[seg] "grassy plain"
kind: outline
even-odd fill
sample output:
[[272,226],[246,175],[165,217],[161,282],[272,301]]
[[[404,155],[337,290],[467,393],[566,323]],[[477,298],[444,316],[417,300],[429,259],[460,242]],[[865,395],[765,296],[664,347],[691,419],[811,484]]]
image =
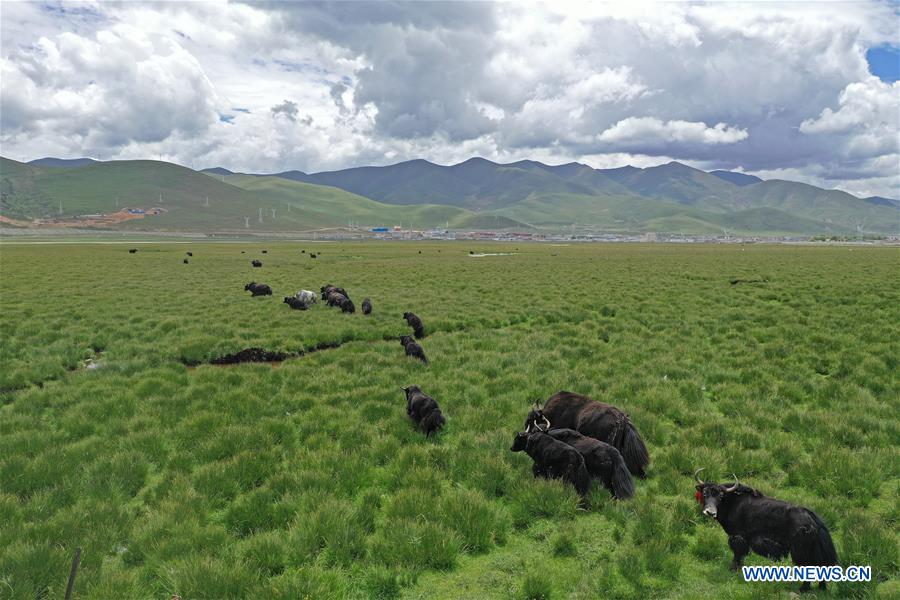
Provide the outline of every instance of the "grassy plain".
[[[832,586],[832,597],[897,597],[900,500],[900,299],[897,248],[751,246],[297,243],[209,244],[141,244],[133,256],[126,245],[1,245],[0,252],[0,598],[61,598],[75,546],[85,549],[75,591],[78,598],[366,598],[787,598],[797,584],[746,584],[728,570],[730,555],[722,529],[700,517],[690,472],[703,465],[709,478],[725,479],[733,472],[766,494],[808,505],[830,525],[842,564],[872,565],[875,582]],[[633,501],[616,503],[597,485],[583,508],[569,487],[532,479],[528,457],[508,450],[531,402],[561,389],[582,392],[627,410],[647,442],[653,462]],[[347,315],[320,305],[307,312],[289,310],[280,297],[329,282],[345,287],[355,300],[373,298],[373,316]],[[400,387],[416,383],[438,400],[449,420],[445,432],[429,440],[411,429]],[[335,342],[341,345],[280,363],[218,367],[205,362],[252,345],[293,353]],[[401,316],[406,309],[419,313],[431,334],[422,342],[431,365],[405,358],[395,336],[407,331]],[[271,284],[276,296],[251,299],[242,286],[252,280]],[[514,252],[511,256],[468,257],[469,251]],[[730,278],[765,280],[732,286]]]

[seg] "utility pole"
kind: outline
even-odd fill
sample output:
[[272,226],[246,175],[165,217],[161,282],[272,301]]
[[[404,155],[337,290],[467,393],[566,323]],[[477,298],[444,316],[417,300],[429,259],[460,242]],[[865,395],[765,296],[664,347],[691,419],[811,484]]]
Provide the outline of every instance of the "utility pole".
[[60,199],[59,204],[59,215],[61,216],[63,212],[62,207],[62,203]]
[[249,217],[244,217],[245,221],[245,228],[249,228]]
[[263,219],[262,215],[263,209],[261,208],[259,208],[258,213],[258,219],[259,223],[263,223]]
[[274,208],[271,209],[272,213],[272,219],[275,220],[276,218],[276,209]]
[[206,197],[204,206],[207,207],[209,207],[209,198],[207,195]]

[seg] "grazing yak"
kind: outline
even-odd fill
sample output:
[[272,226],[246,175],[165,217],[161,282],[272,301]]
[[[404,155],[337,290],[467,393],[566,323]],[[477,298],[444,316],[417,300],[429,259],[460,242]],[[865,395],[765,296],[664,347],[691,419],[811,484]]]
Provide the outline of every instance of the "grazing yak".
[[418,385],[402,388],[406,394],[407,404],[407,413],[410,418],[421,431],[428,437],[442,428],[445,423],[445,419],[441,412],[437,403],[433,398],[422,392]]
[[327,285],[321,287],[320,289],[322,300],[327,300],[328,295],[334,292],[338,293],[344,296],[349,297],[349,295],[344,289],[330,284],[325,284]]
[[294,295],[297,299],[302,301],[307,304],[316,304],[318,301],[318,297],[316,293],[312,291],[308,290],[300,290]]
[[186,254],[187,256],[192,257],[193,255],[194,254],[190,251],[187,251]]
[[261,261],[256,259],[255,259],[251,261],[252,266],[255,267],[262,267],[263,265]]
[[356,309],[353,301],[349,298],[345,297],[340,303],[339,305],[341,309],[342,313],[354,314]]
[[336,306],[340,307],[343,302],[348,299],[347,296],[337,292],[331,292],[327,295],[326,302],[327,306],[333,307]]
[[600,480],[613,497],[620,500],[633,497],[635,489],[631,475],[620,452],[612,446],[603,442],[579,433],[571,429],[549,429],[546,434],[575,448],[583,457],[588,471],[591,476]]
[[409,326],[413,328],[416,340],[425,337],[425,331],[424,326],[420,318],[415,314],[411,312],[404,312],[403,317],[407,322]]
[[590,483],[590,475],[587,469],[583,456],[573,447],[552,437],[541,431],[534,431],[530,433],[517,433],[511,448],[512,452],[524,451],[534,460],[533,471],[534,477],[561,478],[571,483],[579,494],[583,496],[589,491]]
[[132,254],[137,253],[138,250],[136,248],[132,248],[131,250],[130,248],[128,252]]
[[[797,566],[832,566],[838,564],[838,557],[830,534],[824,522],[813,512],[807,508],[764,496],[758,491],[740,483],[736,477],[733,485],[722,485],[701,480],[699,476],[702,468],[693,473],[697,482],[695,498],[703,508],[702,513],[717,520],[729,537],[728,542],[734,554],[731,569],[738,570],[742,565],[743,559],[751,550],[771,560],[779,560],[789,554]],[[804,591],[810,588],[809,582],[804,582],[800,589]],[[827,584],[821,580],[818,587],[825,589]]]
[[365,298],[362,303],[361,308],[364,315],[370,315],[372,311],[372,306],[371,302],[369,298]]
[[546,430],[552,428],[567,428],[575,430],[584,435],[606,442],[619,450],[632,474],[642,478],[646,477],[645,470],[649,463],[649,455],[643,440],[626,413],[613,406],[593,400],[586,396],[561,390],[549,398],[543,408],[536,405],[529,413],[525,423],[526,433],[533,428]]
[[427,364],[428,362],[423,350],[422,346],[415,342],[411,336],[400,336],[400,342],[402,346],[404,346],[406,355],[416,358]]
[[308,310],[308,304],[302,300],[292,296],[284,297],[283,302],[289,305],[292,309],[299,310]]
[[266,250],[262,250],[261,253],[263,254],[267,254],[268,251]]
[[253,297],[258,296],[272,296],[272,290],[269,285],[261,283],[252,282],[245,285],[244,290],[246,291],[250,291]]
[[188,258],[184,258],[183,260],[183,264],[189,264],[189,262]]
[[313,253],[309,253],[311,254],[309,255],[311,259],[316,259],[317,257],[317,255]]

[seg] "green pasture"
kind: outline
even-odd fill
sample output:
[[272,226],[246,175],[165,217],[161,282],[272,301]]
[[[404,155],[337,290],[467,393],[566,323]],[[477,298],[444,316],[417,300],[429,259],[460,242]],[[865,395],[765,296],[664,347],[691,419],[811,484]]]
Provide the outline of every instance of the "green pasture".
[[[835,584],[824,597],[897,598],[900,494],[900,252],[897,248],[853,247],[484,244],[480,243],[169,243],[0,245],[0,598],[62,598],[75,548],[83,548],[75,598],[160,598],[408,599],[789,598],[799,584],[747,584],[728,569],[731,556],[722,528],[699,515],[691,473],[702,465],[706,477],[729,481],[732,472],[764,493],[808,506],[829,523],[842,565],[872,565],[875,580],[867,584]],[[632,501],[616,502],[597,484],[584,502],[558,481],[533,480],[528,456],[508,450],[532,402],[563,389],[583,393],[626,410],[648,444],[652,462]],[[320,304],[305,312],[290,310],[281,297],[328,283],[345,287],[357,304],[371,297],[375,313],[348,315]],[[440,403],[448,424],[437,438],[426,439],[408,423],[401,386],[417,384]],[[422,342],[430,365],[406,358],[396,337],[409,331],[401,315],[410,309],[422,317],[429,334]],[[209,365],[210,360],[251,346],[301,355],[278,364]],[[242,287],[250,281],[269,283],[276,295],[252,299]],[[512,255],[471,257],[469,251]],[[752,554],[746,564],[768,564]]]

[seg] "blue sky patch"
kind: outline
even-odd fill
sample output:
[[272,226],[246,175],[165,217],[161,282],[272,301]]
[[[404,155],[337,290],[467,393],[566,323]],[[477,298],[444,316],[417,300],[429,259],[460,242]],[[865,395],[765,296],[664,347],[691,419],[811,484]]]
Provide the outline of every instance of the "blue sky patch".
[[235,116],[233,115],[220,114],[219,117],[219,121],[231,124],[233,124],[233,123]]
[[869,49],[866,53],[866,58],[868,62],[870,72],[885,82],[892,83],[900,79],[900,47],[889,45],[884,45]]

